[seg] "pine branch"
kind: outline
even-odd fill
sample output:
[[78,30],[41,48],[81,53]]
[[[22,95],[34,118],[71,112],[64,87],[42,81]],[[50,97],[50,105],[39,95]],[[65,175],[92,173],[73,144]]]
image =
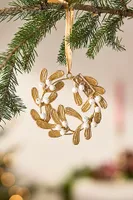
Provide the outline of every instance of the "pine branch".
[[26,17],[32,16],[39,13],[45,11],[43,10],[52,9],[54,8],[57,9],[57,6],[53,7],[51,7],[50,3],[48,6],[48,4],[46,5],[45,1],[37,0],[17,0],[9,3],[10,8],[6,8],[0,9],[0,22],[4,21],[4,20],[8,19],[8,21],[12,20],[13,19],[17,20],[19,18],[23,20],[24,19],[26,19]]
[[[49,32],[50,32],[52,27],[54,27],[56,22],[62,18],[64,14],[64,12],[63,11],[55,10],[49,10],[34,16],[29,22],[24,25],[24,27],[20,28],[20,30],[16,35],[15,33],[15,38],[13,39],[11,45],[10,43],[8,51],[5,58],[1,58],[0,64],[0,68],[2,68],[9,62],[12,57],[12,56],[16,54],[17,51],[18,55],[19,53],[20,59],[18,58],[21,64],[23,63],[21,62],[28,59],[26,58],[30,55],[27,56],[31,50],[35,49],[35,48],[40,40],[47,35],[45,34]],[[25,63],[25,66],[27,66],[27,70],[29,71],[30,70],[30,66],[27,65],[29,63]],[[23,69],[25,70],[25,68],[23,65]],[[19,64],[18,60],[17,63],[18,64]]]
[[46,34],[51,32],[52,27],[54,27],[57,21],[61,19],[64,15],[64,12],[57,9],[58,10],[48,10],[32,17],[18,32],[15,36],[8,48],[7,52],[1,54],[0,57],[0,66],[2,70],[0,72],[0,119],[10,119],[21,111],[25,108],[20,98],[16,96],[16,90],[15,88],[18,84],[16,76],[19,72],[23,72],[24,71],[29,72],[34,64],[36,53],[35,49],[40,41],[42,40],[42,38],[46,36]]
[[5,119],[9,120],[14,116],[20,113],[25,107],[22,101],[21,100],[17,95],[16,97],[16,91],[15,86],[19,85],[18,84],[16,77],[16,74],[14,74],[18,71],[16,69],[12,68],[9,66],[8,66],[4,68],[3,69],[1,72],[0,77],[0,118],[1,120]]
[[[87,5],[76,3],[73,5],[74,10],[81,11],[85,11],[94,13],[99,14],[105,14],[118,15],[122,17],[133,17],[133,8],[127,8],[127,5],[128,1],[126,0],[124,0],[124,3],[121,2],[121,0],[118,0],[116,3],[116,0],[107,1],[103,1],[99,0],[101,1],[89,1],[93,4],[91,5]],[[26,3],[28,1],[26,1],[22,3],[22,1],[17,1],[21,3],[14,3],[10,5],[13,5],[9,8],[0,9],[0,20],[2,21],[6,19],[10,20],[16,17],[15,19],[19,18],[23,19],[30,15],[34,15],[39,12],[41,12],[48,9],[54,9],[54,5],[58,5],[49,3],[47,6],[42,5],[41,3],[37,1],[33,1],[32,4]],[[66,8],[66,4],[61,4],[60,7],[61,10]],[[79,0],[81,1],[79,2],[87,2],[85,1]]]
[[105,14],[118,15],[124,17],[133,17],[133,13],[132,9],[127,9],[126,11],[121,9],[117,9],[105,7],[97,7],[89,5],[75,5],[74,8],[76,10],[85,11],[92,12],[98,14]]
[[128,3],[132,0],[90,0],[88,1],[92,3],[90,4],[96,7],[103,7],[115,9],[126,10],[127,8]]
[[[121,41],[117,36],[117,31],[119,31],[123,23],[122,18],[118,16],[114,16],[110,15],[104,18],[102,23],[100,22],[99,24],[99,16],[94,16],[90,13],[86,13],[79,17],[73,26],[72,33],[68,39],[67,39],[71,46],[73,50],[81,48],[88,48],[87,55],[89,58],[93,58],[97,55],[100,50],[104,45],[107,46],[111,47],[115,50],[120,51],[126,50],[125,49],[123,45],[121,45]],[[60,48],[58,56],[57,61],[60,64],[65,65],[66,62],[65,57],[65,50],[64,39],[63,41]]]
[[[77,20],[73,26],[72,30],[72,34],[71,35],[69,39],[68,37],[68,43],[70,43],[73,50],[81,48],[87,48],[88,46],[89,39],[93,37],[95,33],[97,28],[98,28],[98,23],[99,17],[98,15],[94,17],[93,15],[87,12],[77,19]],[[66,62],[65,57],[65,41],[64,38],[60,48],[58,56],[57,61],[59,64],[65,65]]]
[[122,19],[121,17],[117,16],[110,16],[106,18],[94,35],[90,41],[90,43],[88,47],[87,56],[94,59],[95,55],[97,55],[97,54],[104,45],[109,46],[110,46],[114,49],[118,51],[120,51],[125,50],[124,46],[123,46],[120,44],[121,42],[116,35],[117,31],[120,30],[121,25],[123,24]]
[[57,62],[61,65],[66,65],[66,61],[65,52],[65,38],[63,38],[63,40],[60,46],[59,53],[58,52]]

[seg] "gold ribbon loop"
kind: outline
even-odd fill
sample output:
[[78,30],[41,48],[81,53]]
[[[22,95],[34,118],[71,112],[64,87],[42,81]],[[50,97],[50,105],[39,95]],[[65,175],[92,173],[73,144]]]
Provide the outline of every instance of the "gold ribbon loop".
[[70,8],[66,9],[66,23],[65,38],[65,49],[66,63],[67,73],[70,74],[71,74],[72,64],[72,51],[70,47],[70,41],[69,43],[68,39],[72,31],[73,22],[74,18],[74,10],[72,8],[68,9]]

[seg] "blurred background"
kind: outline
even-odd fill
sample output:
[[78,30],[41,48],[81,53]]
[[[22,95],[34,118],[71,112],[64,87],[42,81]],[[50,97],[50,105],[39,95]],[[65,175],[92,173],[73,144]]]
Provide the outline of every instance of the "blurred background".
[[[94,60],[87,59],[83,49],[74,52],[73,59],[73,75],[80,73],[95,77],[106,90],[105,97],[109,105],[107,110],[103,112],[103,119],[101,124],[93,132],[93,136],[91,140],[87,141],[83,138],[78,146],[73,146],[71,137],[63,137],[57,140],[53,140],[48,137],[47,131],[38,128],[30,116],[30,110],[36,107],[31,97],[31,87],[38,87],[40,72],[42,68],[46,67],[51,74],[58,69],[66,70],[63,66],[59,66],[56,62],[58,52],[64,33],[65,22],[62,21],[57,24],[57,31],[53,30],[52,34],[48,36],[37,48],[39,56],[36,60],[35,65],[30,74],[19,75],[19,82],[18,93],[22,98],[27,108],[26,112],[9,122],[0,133],[0,200],[41,200],[45,199],[50,200],[133,200],[133,131],[132,120],[133,122],[133,81],[132,40],[133,30],[132,28],[133,20],[125,20],[125,24],[123,27],[124,32],[120,33],[126,48],[126,52],[115,52],[108,48],[103,49]],[[16,32],[23,22],[18,20],[18,21],[8,23],[4,22],[0,24],[0,52],[4,51]],[[66,106],[76,107],[72,97],[71,89],[73,85],[69,84],[65,87],[65,95],[61,92],[59,97],[55,105],[56,107],[60,101]],[[0,7],[6,7],[10,1],[7,0],[0,0]]]

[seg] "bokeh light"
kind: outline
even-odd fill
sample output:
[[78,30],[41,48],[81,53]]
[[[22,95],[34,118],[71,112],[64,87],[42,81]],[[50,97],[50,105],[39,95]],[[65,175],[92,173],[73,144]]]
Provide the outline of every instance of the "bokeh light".
[[0,169],[0,177],[4,172],[4,170],[1,166]]
[[10,197],[11,196],[19,193],[16,192],[18,191],[20,187],[16,185],[12,186],[11,188],[9,188],[8,192]]
[[15,177],[12,173],[8,172],[6,172],[2,174],[1,179],[2,184],[6,187],[12,187],[10,186],[14,185],[15,181]]
[[25,199],[27,200],[30,199],[31,194],[30,196],[30,190],[29,192],[28,188],[23,188],[19,187],[17,190],[17,194],[21,196]]
[[19,195],[14,195],[8,200],[23,200],[23,198]]
[[3,158],[3,160],[4,164],[8,167],[11,167],[12,163],[12,154],[11,153],[7,153]]

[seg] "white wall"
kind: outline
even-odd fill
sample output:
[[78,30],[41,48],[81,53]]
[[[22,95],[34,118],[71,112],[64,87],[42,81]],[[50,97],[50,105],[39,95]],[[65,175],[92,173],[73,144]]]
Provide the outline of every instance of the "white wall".
[[[132,50],[133,44],[132,40],[133,30],[132,28],[133,20],[125,20],[126,24],[124,26],[124,33],[121,33],[125,45],[127,50],[126,52],[118,53],[106,48],[103,49],[94,61],[86,58],[84,50],[74,52],[73,67],[73,73],[76,74],[81,73],[95,77],[99,82],[103,86],[106,88],[107,92],[105,96],[108,102],[109,106],[107,110],[103,112],[103,120],[99,127],[93,131],[94,135],[90,141],[86,141],[83,137],[79,146],[73,146],[71,136],[55,140],[50,139],[47,135],[47,131],[39,129],[31,118],[29,113],[31,108],[36,108],[31,97],[31,88],[34,86],[38,86],[39,78],[39,74],[42,68],[47,67],[50,73],[51,73],[60,68],[65,70],[65,68],[57,65],[56,60],[59,47],[64,34],[64,22],[60,22],[57,26],[58,31],[53,31],[51,36],[49,36],[39,45],[38,50],[39,56],[36,60],[35,66],[30,74],[26,74],[19,76],[19,83],[18,92],[24,101],[27,107],[26,112],[16,119],[15,119],[8,123],[5,130],[6,134],[4,139],[1,139],[1,143],[0,145],[1,149],[5,149],[15,144],[20,144],[20,148],[16,156],[16,167],[19,173],[24,175],[30,180],[35,179],[41,182],[49,181],[49,183],[54,183],[60,179],[61,179],[74,167],[80,166],[84,164],[96,164],[100,162],[114,157],[114,156],[120,149],[122,145],[123,147],[132,146],[133,142],[132,120],[133,116],[133,92],[132,88],[133,84]],[[127,88],[126,105],[126,116],[125,116],[127,128],[125,133],[120,136],[115,132],[114,125],[114,82],[118,79],[123,80],[125,83]],[[0,51],[4,51],[19,26],[21,26],[21,21],[7,23],[5,22],[0,24]],[[63,105],[76,106],[72,100],[71,86],[69,85],[66,89],[65,96],[60,97],[60,101],[65,103]],[[0,0],[0,7],[3,7],[7,5],[8,0]]]

